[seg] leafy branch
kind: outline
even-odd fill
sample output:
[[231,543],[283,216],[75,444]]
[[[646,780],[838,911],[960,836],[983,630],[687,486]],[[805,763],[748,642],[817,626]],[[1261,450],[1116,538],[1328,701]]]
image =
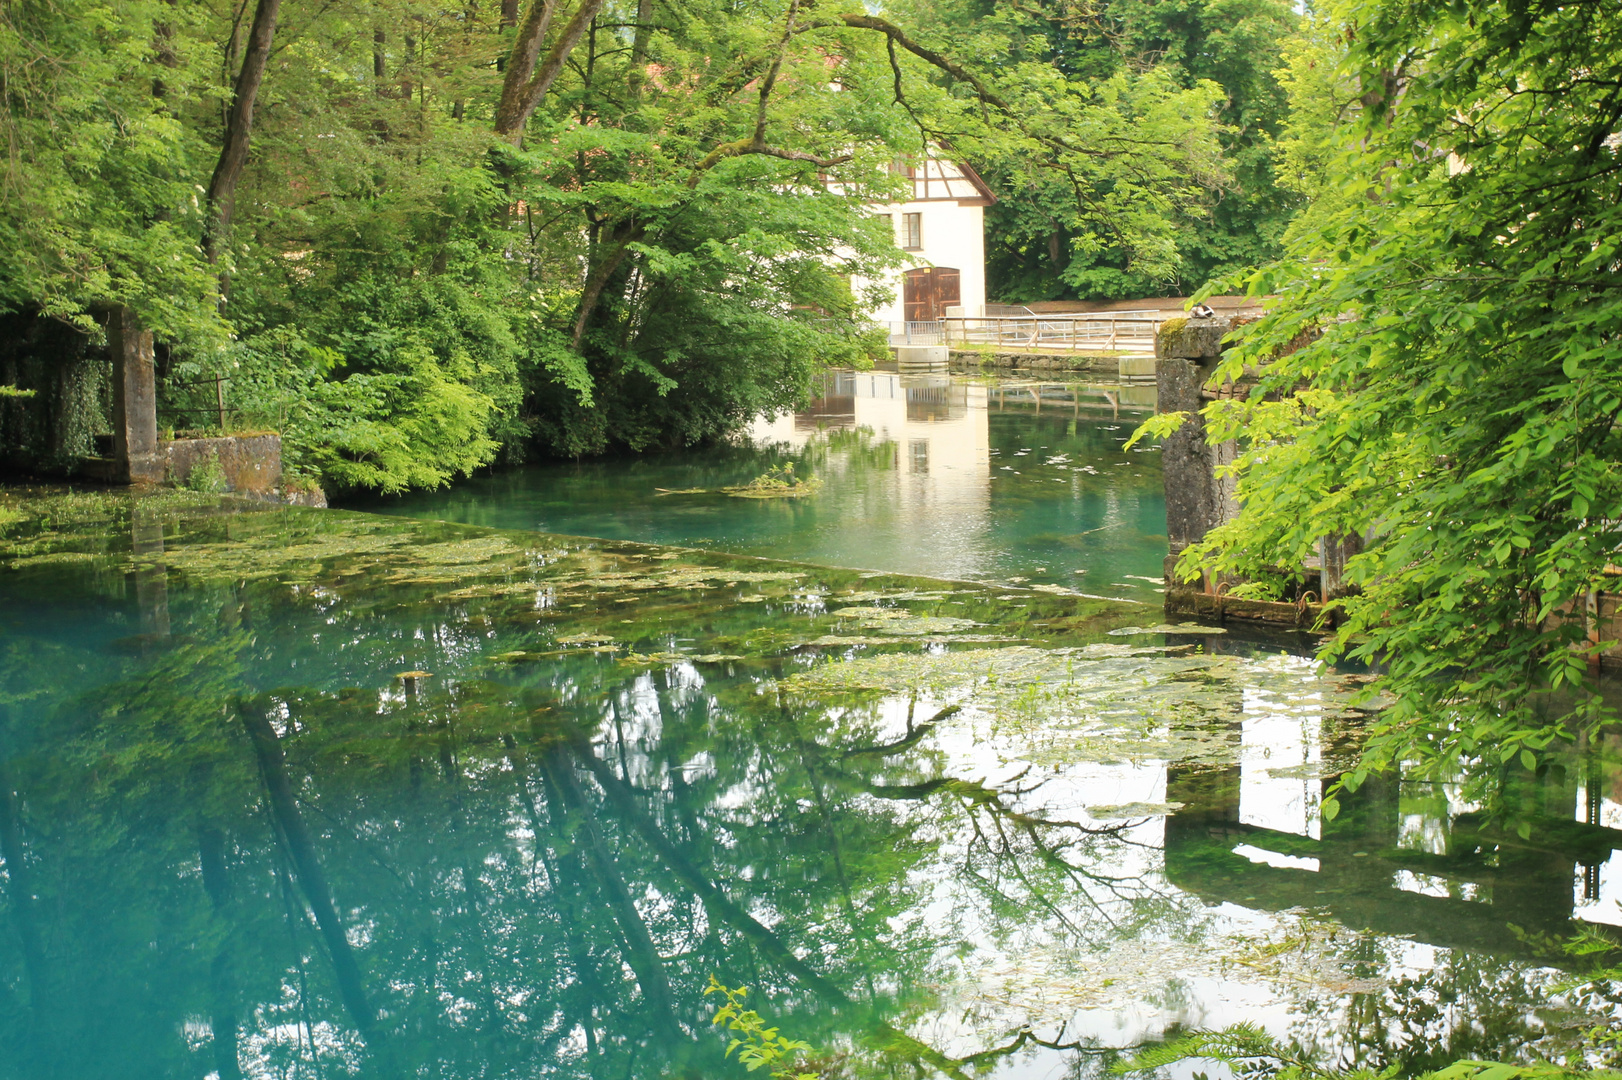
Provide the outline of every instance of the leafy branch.
[[704,996],[719,992],[725,999],[712,1018],[712,1024],[724,1024],[737,1035],[729,1042],[725,1055],[729,1057],[737,1050],[737,1058],[751,1073],[768,1066],[773,1080],[818,1080],[818,1073],[806,1070],[800,1063],[800,1056],[813,1050],[809,1043],[780,1036],[778,1027],[768,1027],[759,1013],[744,1007],[747,987],[731,988],[720,982],[711,974]]

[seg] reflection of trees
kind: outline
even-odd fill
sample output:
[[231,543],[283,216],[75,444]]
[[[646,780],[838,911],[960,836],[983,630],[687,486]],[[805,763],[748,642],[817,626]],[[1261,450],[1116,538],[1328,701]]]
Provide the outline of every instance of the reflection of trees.
[[[1062,920],[1072,933],[1091,933],[1098,910],[1077,891],[1089,871],[1085,845],[1114,839],[1019,812],[1001,793],[944,776],[929,745],[930,720],[887,732],[874,709],[799,702],[765,692],[755,679],[707,682],[685,665],[639,675],[590,654],[500,682],[457,672],[462,628],[425,609],[357,619],[335,640],[330,598],[256,584],[170,593],[171,641],[163,651],[85,657],[106,685],[50,707],[35,699],[12,718],[0,811],[0,855],[6,865],[2,1075],[118,1076],[132,1059],[157,1072],[309,1076],[411,1068],[425,1076],[561,1075],[600,1078],[657,1074],[665,1061],[684,1074],[712,1076],[722,1069],[699,995],[711,971],[757,988],[799,1036],[862,1047],[847,1067],[881,1076],[923,1068],[951,1075],[1053,1039],[1022,1031],[960,1063],[906,1033],[907,1020],[928,1008],[931,958],[956,946],[956,928],[907,918],[943,872],[983,884],[996,916]],[[412,692],[314,688],[338,660],[389,675],[386,643],[420,633],[445,645],[435,679]],[[8,688],[41,681],[41,672],[12,668]],[[982,838],[958,851],[952,837]]]
[[[1559,1057],[1588,1013],[1610,1013],[1615,1003],[1574,1003],[1551,993],[1555,976],[1543,966],[1572,963],[1559,946],[1573,934],[1571,882],[1580,859],[1600,841],[1571,824],[1569,782],[1561,769],[1519,778],[1521,805],[1545,810],[1527,837],[1517,836],[1480,812],[1454,812],[1443,792],[1375,777],[1342,798],[1342,812],[1314,839],[1243,823],[1240,814],[1240,769],[1172,769],[1167,794],[1186,806],[1166,823],[1166,866],[1172,882],[1211,901],[1238,899],[1277,911],[1305,908],[1320,912],[1297,930],[1317,953],[1309,980],[1347,984],[1343,998],[1305,992],[1294,1002],[1290,1037],[1322,1061],[1336,1056],[1342,1067],[1400,1065],[1404,1075],[1416,1075],[1462,1058],[1512,1060],[1536,1042],[1541,1056]],[[1258,864],[1234,852],[1237,842],[1312,861],[1313,869]],[[1399,888],[1404,879],[1424,891]]]
[[[1199,942],[1211,926],[1192,879],[1165,883],[1158,844],[1134,828],[1100,829],[1045,809],[1040,774],[988,786],[954,774],[937,737],[946,713],[918,715],[856,693],[797,698],[774,680],[799,659],[638,668],[586,651],[500,667],[483,659],[492,628],[536,630],[534,588],[510,602],[445,601],[464,582],[388,585],[332,572],[283,586],[268,578],[180,588],[163,579],[169,633],[110,649],[21,641],[0,653],[0,1076],[129,1076],[131,1060],[155,1075],[420,1075],[424,1077],[726,1075],[699,994],[711,973],[744,985],[787,1032],[840,1052],[851,1075],[966,1074],[1058,1050],[1076,1078],[1099,1076],[1109,1058],[1062,1029],[1027,1030],[1015,1012],[951,999],[952,962],[966,944],[1009,958],[1048,948],[1090,976],[1115,944],[1142,938]],[[1525,974],[1459,953],[1433,975],[1359,997],[1349,1009],[1302,1017],[1302,1035],[1333,1046],[1391,1047],[1421,1039],[1468,1050],[1470,1024],[1520,1037],[1506,1008],[1536,996],[1530,983],[1494,1001],[1492,986]],[[1179,872],[1305,905],[1323,901],[1232,855],[1238,822],[1189,810],[1167,825]],[[754,630],[701,595],[675,590],[626,607],[547,616],[552,637],[636,619],[620,640],[654,643],[699,624],[715,638]],[[1326,834],[1348,857],[1329,870],[1359,913],[1389,908],[1389,877],[1369,878],[1386,826],[1351,801]],[[161,581],[154,573],[133,582],[102,581],[131,632]],[[950,1006],[961,1020],[956,1044],[919,1033]],[[1358,937],[1371,954],[1344,958],[1387,970],[1386,944]],[[394,680],[403,667],[434,671],[433,679]]]

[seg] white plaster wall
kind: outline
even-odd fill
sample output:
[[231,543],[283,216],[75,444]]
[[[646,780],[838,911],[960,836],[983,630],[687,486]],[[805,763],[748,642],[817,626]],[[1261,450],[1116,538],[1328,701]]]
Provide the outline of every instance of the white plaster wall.
[[[904,213],[922,213],[922,251],[905,252],[909,261],[881,281],[895,294],[891,302],[874,310],[871,317],[880,322],[899,322],[904,319],[902,274],[905,270],[925,266],[951,267],[960,270],[960,303],[970,312],[976,312],[985,304],[985,256],[983,207],[979,205],[962,205],[952,200],[908,202],[874,207],[875,213],[892,215],[898,238]],[[861,289],[867,282],[856,278],[852,286]]]

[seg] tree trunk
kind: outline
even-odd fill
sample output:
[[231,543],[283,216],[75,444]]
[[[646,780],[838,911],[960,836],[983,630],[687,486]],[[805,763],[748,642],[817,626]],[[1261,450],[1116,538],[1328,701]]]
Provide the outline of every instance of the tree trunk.
[[[573,739],[571,748],[605,793],[609,805],[628,826],[639,833],[667,870],[696,893],[713,920],[731,926],[772,962],[836,1008],[855,1009],[856,1004],[842,989],[799,957],[780,938],[729,897],[665,837],[654,821],[636,804],[635,789],[621,781],[597,759],[589,744]],[[879,1019],[870,1022],[871,1031],[899,1050],[914,1055],[955,1080],[969,1080],[957,1061]]]
[[216,1072],[221,1080],[242,1080],[239,1055],[239,1032],[232,950],[232,930],[229,913],[230,889],[225,860],[225,834],[216,826],[206,823],[199,825],[199,852],[203,884],[210,899],[214,918],[226,924],[210,967],[210,1019],[212,1051]]
[[604,4],[606,0],[583,0],[537,69],[537,63],[547,31],[560,0],[536,0],[521,26],[505,71],[503,89],[495,120],[495,132],[503,138],[516,142],[526,122],[539,105],[562,70],[568,57]]
[[211,265],[217,261],[220,247],[230,228],[236,189],[247,161],[256,99],[271,49],[281,0],[258,0],[241,69],[235,84],[231,107],[227,115],[225,132],[221,153],[208,190],[208,215],[204,235],[204,251]]
[[630,251],[630,244],[640,239],[645,234],[642,225],[628,220],[616,227],[611,234],[609,247],[589,273],[584,285],[572,333],[572,348],[578,352],[588,325],[608,284]]
[[249,705],[238,712],[258,758],[272,816],[293,863],[295,874],[327,947],[343,1003],[368,1046],[376,1053],[381,1048],[376,1013],[366,997],[361,971],[342,924],[312,838],[297,807],[276,731],[262,713]]
[[543,764],[566,809],[585,838],[584,846],[595,867],[610,910],[620,927],[627,945],[626,956],[648,1005],[651,1020],[661,1028],[660,1035],[671,1038],[679,1037],[674,999],[662,961],[592,811],[574,777],[568,754],[560,749],[548,755]]

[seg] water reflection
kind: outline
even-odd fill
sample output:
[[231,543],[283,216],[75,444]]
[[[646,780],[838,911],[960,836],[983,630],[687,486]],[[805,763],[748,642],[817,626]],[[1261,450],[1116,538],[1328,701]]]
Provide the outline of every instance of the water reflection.
[[[1371,782],[1325,826],[1311,812],[1355,732],[1342,680],[1300,657],[1251,655],[1216,636],[1108,638],[1102,606],[1053,595],[1002,605],[994,592],[637,549],[297,511],[167,519],[162,528],[169,637],[140,649],[104,646],[142,624],[143,578],[160,553],[124,521],[82,542],[41,535],[12,543],[0,585],[0,896],[0,1076],[549,1076],[579,1078],[740,1075],[709,1027],[701,992],[711,974],[754,988],[754,1003],[859,1076],[1091,1076],[1113,1053],[1179,1025],[1253,1020],[1348,1060],[1430,1063],[1440,1055],[1501,1056],[1535,1040],[1568,1038],[1577,1010],[1552,991],[1559,942],[1588,911],[1573,895],[1591,866],[1602,903],[1613,853],[1617,747],[1601,745],[1538,777],[1505,771],[1528,831],[1488,819],[1444,787]],[[1031,621],[1071,628],[1033,637]]]
[[779,447],[806,460],[841,496],[837,539],[822,527],[818,560],[958,578],[1027,581],[1150,601],[1164,553],[1164,507],[1155,452],[1141,456],[1120,450],[1133,426],[1153,409],[1153,387],[1079,381],[977,380],[941,374],[830,372],[820,395],[804,410],[758,421],[749,430],[756,444]]
[[[851,472],[871,462],[874,446],[887,448],[897,476],[894,484],[867,487],[865,507],[845,514],[865,521],[860,550],[850,550],[855,565],[883,566],[953,578],[983,577],[991,525],[991,449],[985,387],[939,375],[900,375],[892,373],[832,373],[824,396],[813,401],[807,410],[755,423],[750,432],[755,439],[816,456],[825,485],[848,486]],[[856,439],[829,438],[831,433],[843,433]]]
[[[365,502],[367,510],[496,526],[694,546],[848,567],[1062,588],[1158,605],[1165,544],[1165,515],[1157,449],[1122,449],[1134,426],[1153,409],[1154,387],[1101,382],[1005,380],[883,372],[829,372],[821,392],[803,411],[758,421],[741,444],[635,459],[527,466],[473,479],[450,490]],[[746,483],[784,460],[825,482],[814,496],[789,500],[730,499],[714,489]]]

